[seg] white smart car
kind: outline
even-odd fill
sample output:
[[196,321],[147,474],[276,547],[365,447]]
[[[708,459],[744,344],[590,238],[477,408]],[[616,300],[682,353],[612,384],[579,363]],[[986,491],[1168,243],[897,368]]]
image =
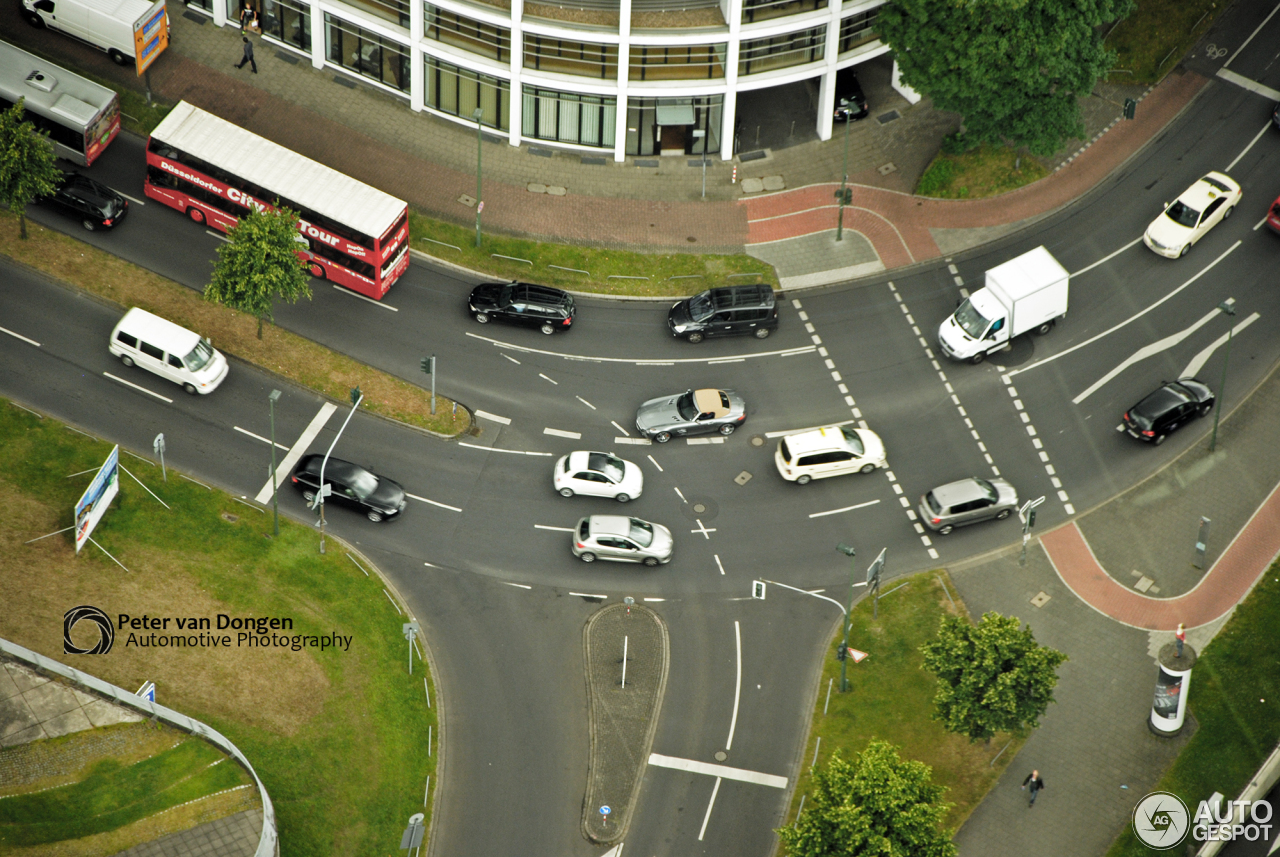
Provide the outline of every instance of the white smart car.
[[857,472],[869,473],[886,464],[885,448],[880,438],[869,430],[846,425],[824,427],[786,436],[781,439],[775,453],[775,465],[784,479],[803,485],[813,480]]
[[576,451],[560,458],[554,467],[553,480],[555,490],[565,497],[580,495],[607,497],[623,502],[638,498],[643,492],[643,472],[639,466],[606,452]]
[[1229,216],[1242,197],[1242,189],[1233,179],[1219,172],[1210,172],[1185,191],[1150,224],[1143,237],[1146,247],[1167,258],[1180,258],[1212,228]]

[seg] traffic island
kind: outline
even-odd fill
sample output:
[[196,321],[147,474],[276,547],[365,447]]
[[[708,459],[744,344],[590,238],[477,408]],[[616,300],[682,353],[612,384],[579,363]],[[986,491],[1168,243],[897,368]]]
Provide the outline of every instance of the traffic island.
[[582,823],[584,835],[592,842],[607,844],[619,841],[626,832],[638,795],[642,772],[649,754],[668,673],[669,645],[667,629],[656,613],[645,607],[624,603],[608,606],[591,616],[584,629],[584,647],[589,705],[591,743],[588,776]]

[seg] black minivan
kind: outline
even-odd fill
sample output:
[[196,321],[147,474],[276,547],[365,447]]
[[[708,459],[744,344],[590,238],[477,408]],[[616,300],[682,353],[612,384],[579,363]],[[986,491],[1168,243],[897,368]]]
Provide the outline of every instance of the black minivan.
[[713,288],[675,304],[669,311],[668,326],[673,336],[697,343],[710,336],[751,334],[760,339],[767,338],[778,326],[778,313],[774,291],[766,284],[749,284]]

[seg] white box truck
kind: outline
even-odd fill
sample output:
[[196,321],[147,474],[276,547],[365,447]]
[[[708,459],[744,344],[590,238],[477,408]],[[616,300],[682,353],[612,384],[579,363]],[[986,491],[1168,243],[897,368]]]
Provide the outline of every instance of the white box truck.
[[[165,15],[165,0],[22,0],[22,14],[31,25],[38,28],[45,27],[62,32],[107,53],[117,65],[128,65],[136,61],[135,31],[158,15]],[[163,24],[167,29],[167,20],[162,17]]]
[[1041,335],[1049,332],[1057,320],[1065,316],[1068,306],[1069,274],[1045,247],[1041,246],[987,271],[984,286],[961,303],[953,315],[941,324],[938,334],[939,345],[944,354],[953,359],[981,363],[987,355],[1008,346],[1012,338],[1032,330]]

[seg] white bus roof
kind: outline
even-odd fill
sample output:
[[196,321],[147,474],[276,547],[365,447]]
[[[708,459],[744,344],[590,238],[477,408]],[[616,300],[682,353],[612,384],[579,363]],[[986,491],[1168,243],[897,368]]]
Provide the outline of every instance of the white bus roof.
[[153,0],[77,0],[83,5],[131,25],[148,14],[157,3]]
[[375,239],[380,238],[405,210],[407,203],[183,101],[179,103],[152,133],[152,137],[253,183],[287,201],[343,224]]
[[39,115],[57,116],[88,125],[96,115],[116,98],[115,92],[12,45],[0,40],[0,95],[14,103],[24,97],[26,107]]

